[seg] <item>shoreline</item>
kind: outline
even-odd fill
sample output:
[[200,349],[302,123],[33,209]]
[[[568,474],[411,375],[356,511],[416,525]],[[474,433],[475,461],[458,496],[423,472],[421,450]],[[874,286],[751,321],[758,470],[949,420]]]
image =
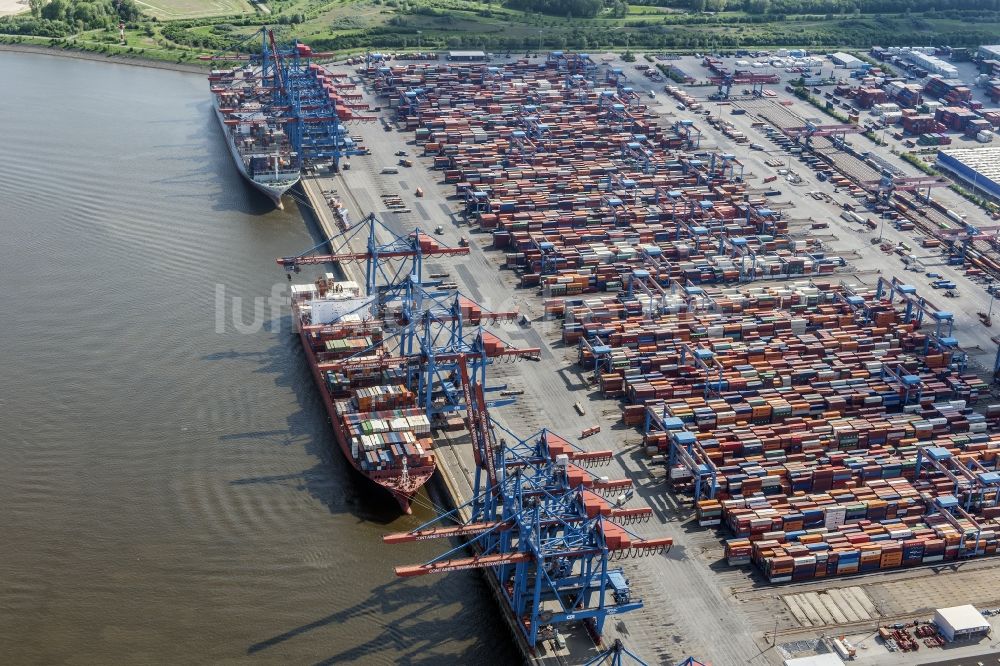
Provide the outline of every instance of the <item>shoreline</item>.
[[[429,495],[433,493],[438,496],[436,503],[458,511],[461,518],[467,522],[471,519],[471,511],[464,504],[463,494],[459,489],[459,478],[463,481],[471,494],[474,481],[462,464],[454,447],[469,444],[460,436],[453,438],[447,431],[434,435],[434,448],[437,459],[437,471],[425,486]],[[304,176],[295,187],[303,193],[304,201],[299,201],[299,212],[308,228],[309,216],[326,238],[332,239],[342,232],[332,220],[329,207],[318,176]],[[511,634],[511,638],[528,666],[541,666],[553,660],[533,654],[510,613],[506,611],[501,589],[498,580],[485,569],[480,574],[489,587],[494,601],[498,606]],[[345,278],[352,279],[361,284],[362,278],[350,264],[338,264]],[[348,193],[349,189],[345,181],[341,180]],[[333,246],[327,243],[328,248],[333,252]],[[446,450],[450,459],[444,458]],[[352,249],[349,240],[347,246]]]
[[110,55],[98,54],[87,51],[29,44],[18,44],[0,43],[0,52],[12,52],[37,54],[99,62],[109,62],[140,67],[168,70],[184,73],[205,75],[208,69],[191,64],[177,63],[146,58],[140,56],[132,57],[120,55]]

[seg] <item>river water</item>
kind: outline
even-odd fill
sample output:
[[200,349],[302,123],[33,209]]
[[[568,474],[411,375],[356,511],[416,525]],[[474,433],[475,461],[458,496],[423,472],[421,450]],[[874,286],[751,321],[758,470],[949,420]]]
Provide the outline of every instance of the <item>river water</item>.
[[[428,560],[448,544],[380,545],[381,533],[414,527],[432,514],[424,507],[400,519],[394,500],[367,485],[330,447],[331,432],[285,311],[263,302],[261,326],[254,326],[252,301],[286,280],[272,258],[301,251],[315,243],[296,209],[276,211],[236,173],[212,114],[204,78],[175,72],[38,55],[0,53],[0,277],[0,425],[0,658],[5,663],[73,664],[246,662],[265,663],[513,663],[517,657],[481,578],[469,572],[401,581],[392,577],[392,565]],[[232,322],[236,297],[244,299],[240,329]]]

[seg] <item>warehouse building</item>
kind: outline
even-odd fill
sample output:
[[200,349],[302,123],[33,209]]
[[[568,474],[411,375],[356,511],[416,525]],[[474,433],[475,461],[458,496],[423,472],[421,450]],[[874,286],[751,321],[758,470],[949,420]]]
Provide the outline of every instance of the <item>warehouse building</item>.
[[830,55],[830,59],[835,66],[843,67],[849,69],[856,69],[861,67],[863,63],[861,60],[854,56],[843,52],[838,52]]
[[988,634],[991,629],[991,625],[973,605],[963,605],[949,608],[937,609],[934,616],[934,621],[943,637],[950,642],[972,638],[976,639]]
[[786,659],[784,661],[784,666],[844,666],[845,662],[837,655],[833,653],[825,653],[812,656]]
[[979,47],[978,54],[979,58],[985,60],[1000,60],[1000,45],[984,45]]
[[939,74],[948,78],[958,78],[958,70],[954,66],[935,56],[914,50],[904,54],[906,59],[929,72]]
[[486,54],[482,51],[449,51],[448,58],[449,61],[471,62],[481,62],[486,60]]
[[937,153],[937,166],[948,171],[967,183],[972,185],[974,189],[995,199],[1000,200],[1000,147],[987,147],[981,148],[942,150]]

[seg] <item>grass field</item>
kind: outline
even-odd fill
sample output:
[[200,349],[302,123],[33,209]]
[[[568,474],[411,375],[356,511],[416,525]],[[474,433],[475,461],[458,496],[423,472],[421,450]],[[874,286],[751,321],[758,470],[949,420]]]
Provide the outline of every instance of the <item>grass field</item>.
[[250,13],[255,13],[254,7],[245,0],[135,0],[143,12],[160,20],[173,20]]
[[[607,10],[592,18],[545,15],[505,7],[504,0],[265,0],[267,7],[244,0],[135,0],[146,16],[157,19],[129,27],[126,48],[146,56],[187,62],[202,54],[229,50],[264,24],[273,26],[278,42],[301,39],[320,51],[359,53],[368,50],[436,50],[469,48],[503,52],[554,49],[659,52],[709,52],[747,48],[805,47],[814,50],[867,49],[871,44],[896,45],[947,43],[957,46],[991,43],[1000,32],[1000,10],[881,14],[823,15],[816,14],[751,16],[738,11],[710,14],[630,4],[624,17]],[[119,50],[117,31],[100,26],[82,30],[69,20],[36,25],[28,18],[0,20],[0,31],[8,40],[29,34],[73,41],[76,47],[106,52]],[[0,15],[4,7],[19,0],[0,0]],[[36,32],[4,28],[5,24],[12,28],[25,27]],[[246,21],[231,20],[241,15],[248,16]]]
[[0,0],[0,16],[17,14],[26,11],[28,7],[26,0]]

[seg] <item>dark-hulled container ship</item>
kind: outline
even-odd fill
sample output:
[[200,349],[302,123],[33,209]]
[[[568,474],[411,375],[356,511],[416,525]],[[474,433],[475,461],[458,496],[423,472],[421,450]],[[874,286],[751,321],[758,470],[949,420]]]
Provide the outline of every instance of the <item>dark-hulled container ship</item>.
[[384,331],[383,321],[371,313],[372,300],[362,295],[356,283],[336,280],[332,274],[327,274],[312,283],[292,285],[291,305],[293,318],[315,381],[326,407],[337,443],[347,460],[362,474],[392,494],[406,513],[410,513],[410,503],[420,487],[430,479],[436,468],[430,422],[423,410],[417,408],[416,397],[405,385],[406,359],[389,357],[378,350]]

